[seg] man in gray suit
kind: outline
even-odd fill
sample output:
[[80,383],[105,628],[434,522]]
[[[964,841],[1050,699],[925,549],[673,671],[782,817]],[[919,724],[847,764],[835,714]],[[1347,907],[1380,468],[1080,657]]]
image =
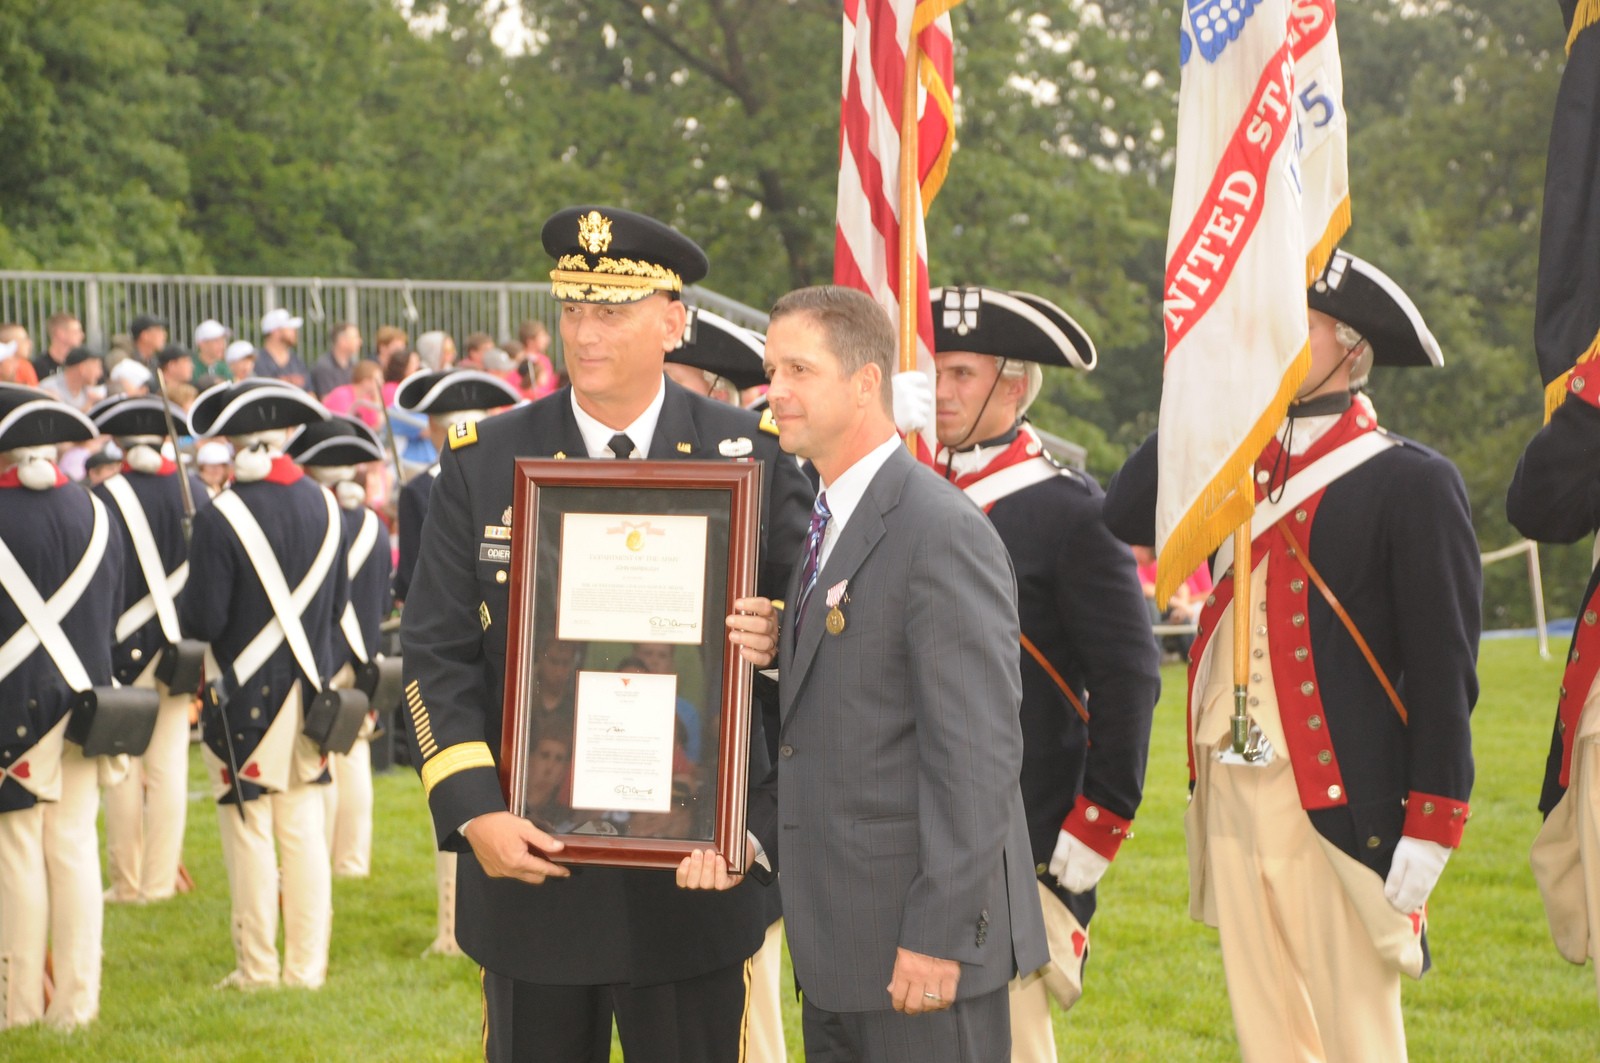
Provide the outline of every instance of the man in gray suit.
[[[778,642],[782,720],[777,768],[752,799],[749,824],[760,845],[758,876],[781,866],[788,940],[804,1002],[803,1031],[810,1060],[1000,1061],[1009,1058],[1008,980],[1048,961],[1019,784],[1022,749],[1014,578],[1006,550],[982,512],[930,470],[914,461],[896,435],[888,383],[897,351],[894,330],[880,306],[855,290],[824,286],[791,292],[773,309],[766,353],[770,403],[783,449],[813,461],[823,483]],[[772,661],[773,607],[766,599],[741,599],[728,622],[733,642],[758,667]],[[682,886],[724,887],[737,880],[709,852],[698,852],[678,869]]]

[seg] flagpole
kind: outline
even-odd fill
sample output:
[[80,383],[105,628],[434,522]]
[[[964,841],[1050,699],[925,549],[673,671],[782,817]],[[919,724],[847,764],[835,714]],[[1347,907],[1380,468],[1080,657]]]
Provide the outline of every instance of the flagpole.
[[[917,369],[918,305],[917,300],[917,224],[919,211],[918,162],[918,68],[920,61],[920,48],[916,34],[908,29],[908,45],[905,58],[900,133],[899,200],[899,268],[899,368],[903,373]],[[914,457],[917,452],[917,432],[907,433],[906,444]]]
[[[1256,759],[1249,753],[1249,733],[1251,721],[1248,712],[1249,652],[1251,616],[1253,604],[1251,592],[1253,561],[1252,556],[1251,519],[1248,515],[1234,533],[1233,590],[1233,654],[1234,710],[1231,735],[1233,752],[1251,760]],[[1253,492],[1253,486],[1247,476],[1240,490]]]

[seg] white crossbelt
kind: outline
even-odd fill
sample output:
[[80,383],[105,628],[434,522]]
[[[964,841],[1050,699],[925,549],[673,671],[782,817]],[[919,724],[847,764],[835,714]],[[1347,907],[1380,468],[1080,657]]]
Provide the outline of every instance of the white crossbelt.
[[1068,473],[1042,456],[1038,456],[1023,462],[1006,467],[963,488],[964,493],[982,509],[1001,499],[1026,488]]
[[[1282,496],[1276,501],[1265,500],[1258,502],[1250,522],[1252,538],[1257,538],[1291,513],[1305,501],[1337,479],[1374,457],[1399,444],[1397,440],[1380,431],[1371,431],[1345,443],[1293,476],[1286,482]],[[1233,562],[1233,543],[1231,535],[1219,548],[1212,566],[1214,583],[1220,581]]]
[[233,660],[235,680],[242,682],[255,674],[285,640],[313,690],[320,692],[321,686],[317,665],[302,620],[303,613],[320,588],[336,557],[342,529],[336,502],[330,492],[322,492],[328,508],[328,526],[319,552],[298,587],[290,591],[278,560],[257,520],[237,494],[230,491],[220,495],[213,503],[233,527],[253,565],[274,616]]
[[115,639],[120,643],[139,631],[152,616],[158,617],[164,638],[169,644],[178,642],[181,637],[174,602],[186,583],[189,571],[188,562],[184,561],[170,574],[165,571],[145,511],[132,487],[123,476],[117,475],[104,482],[106,489],[116,503],[131,537],[136,558],[147,585],[148,593],[122,613],[116,624]]
[[[363,508],[364,518],[362,526],[350,549],[347,560],[347,575],[353,589],[355,579],[371,555],[377,539],[378,518],[372,510]],[[369,659],[352,597],[347,603],[340,621],[340,628],[352,653],[359,662],[366,663]]]
[[55,663],[62,677],[75,692],[91,690],[93,685],[77,653],[61,627],[61,622],[77,604],[98,570],[106,549],[108,537],[108,518],[103,504],[92,495],[93,524],[89,543],[80,562],[46,603],[5,542],[0,539],[0,585],[18,606],[25,622],[0,648],[0,680],[6,678],[41,644]]

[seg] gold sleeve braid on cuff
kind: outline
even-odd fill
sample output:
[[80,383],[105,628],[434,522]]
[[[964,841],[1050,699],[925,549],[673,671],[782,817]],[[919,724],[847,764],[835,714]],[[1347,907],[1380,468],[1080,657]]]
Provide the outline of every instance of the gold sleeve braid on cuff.
[[481,767],[495,768],[495,764],[489,747],[483,742],[467,742],[448,747],[422,764],[421,777],[427,795],[431,795],[434,788],[450,776],[469,769]]

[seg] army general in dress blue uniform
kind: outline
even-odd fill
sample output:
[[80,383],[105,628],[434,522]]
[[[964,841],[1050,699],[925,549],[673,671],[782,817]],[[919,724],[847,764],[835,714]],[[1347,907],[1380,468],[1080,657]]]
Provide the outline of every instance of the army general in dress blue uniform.
[[[509,565],[491,548],[504,545],[516,457],[702,459],[743,448],[763,466],[761,593],[780,594],[799,546],[811,500],[803,478],[754,415],[692,394],[663,378],[664,355],[681,341],[685,322],[681,288],[705,276],[708,260],[694,243],[658,221],[621,210],[585,207],[560,211],[543,227],[544,246],[557,259],[552,291],[563,303],[561,333],[572,386],[529,406],[452,430],[436,481],[405,613],[406,702],[422,759],[421,772],[441,848],[460,851],[457,934],[463,949],[483,966],[487,1015],[486,1050],[489,1059],[606,1060],[614,1015],[627,1058],[710,1063],[741,1058],[746,963],[763,942],[763,886],[751,881],[723,896],[679,892],[670,873],[589,867],[571,873],[537,854],[559,848],[547,834],[507,812],[497,773],[506,646]],[[764,769],[765,743],[757,728],[750,747]]]

